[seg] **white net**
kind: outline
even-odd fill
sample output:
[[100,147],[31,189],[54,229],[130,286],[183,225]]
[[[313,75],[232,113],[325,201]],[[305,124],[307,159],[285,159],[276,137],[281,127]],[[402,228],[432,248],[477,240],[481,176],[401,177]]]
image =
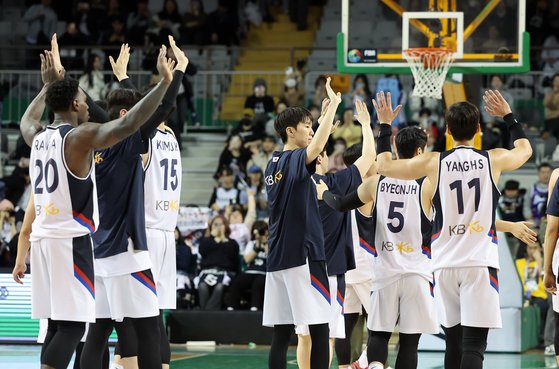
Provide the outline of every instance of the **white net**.
[[416,48],[404,50],[404,55],[413,73],[415,84],[413,91],[413,96],[424,97],[429,97],[438,99],[442,99],[442,90],[447,73],[453,60],[451,51],[447,49],[435,48]]

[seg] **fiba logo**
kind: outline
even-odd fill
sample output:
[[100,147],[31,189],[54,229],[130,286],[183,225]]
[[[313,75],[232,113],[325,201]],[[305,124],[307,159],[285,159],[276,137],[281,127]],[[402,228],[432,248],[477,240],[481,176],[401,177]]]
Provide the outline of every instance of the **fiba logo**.
[[0,286],[0,300],[4,300],[8,298],[9,294],[8,288],[4,286]]

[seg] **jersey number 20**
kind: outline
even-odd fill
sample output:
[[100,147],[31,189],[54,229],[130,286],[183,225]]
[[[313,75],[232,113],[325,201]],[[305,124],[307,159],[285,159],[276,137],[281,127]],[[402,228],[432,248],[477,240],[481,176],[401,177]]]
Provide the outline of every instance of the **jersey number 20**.
[[51,193],[55,191],[58,186],[59,181],[57,164],[55,160],[51,158],[43,165],[42,160],[36,160],[35,165],[38,169],[37,176],[34,185],[34,194],[43,194],[43,185],[47,193]]

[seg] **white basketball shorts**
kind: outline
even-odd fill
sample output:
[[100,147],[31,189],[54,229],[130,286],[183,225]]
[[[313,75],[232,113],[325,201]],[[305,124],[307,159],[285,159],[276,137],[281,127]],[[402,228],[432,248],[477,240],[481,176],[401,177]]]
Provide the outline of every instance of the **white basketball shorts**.
[[436,283],[435,290],[440,322],[445,327],[452,327],[458,324],[464,326],[486,328],[501,328],[502,326],[499,297],[498,271],[494,268],[486,267],[468,267],[466,268],[450,268],[435,271],[435,279]]
[[47,319],[83,322],[95,322],[95,299],[96,293],[94,283],[93,246],[90,235],[69,239],[43,239],[31,243],[31,269],[32,291],[32,319]]
[[263,326],[269,326],[289,324],[300,325],[311,325],[328,323],[331,318],[331,305],[336,299],[331,297],[325,261],[307,261],[305,265],[278,271],[266,273],[266,279],[263,315]]
[[352,314],[357,313],[361,315],[364,308],[368,315],[369,314],[370,298],[372,287],[372,280],[368,280],[364,282],[354,283],[347,283],[344,304],[344,314]]
[[156,285],[159,304],[160,309],[176,309],[176,251],[174,235],[174,231],[168,231],[146,228],[147,244],[152,266],[151,268]]
[[142,271],[118,276],[108,277],[95,276],[95,284],[97,289],[96,312],[96,318],[110,318],[119,322],[126,318],[142,318],[155,316],[159,316],[159,307],[156,286],[150,269]]
[[433,283],[429,281],[422,276],[415,274],[405,275],[395,282],[371,293],[367,327],[372,331],[393,332],[396,325],[399,325],[399,332],[406,334],[411,334],[426,333],[435,334],[439,333],[439,327],[433,293]]
[[[337,296],[332,302],[331,317],[329,323],[329,337],[332,338],[345,339],[345,324],[344,315],[345,303],[344,299],[345,291],[345,280],[344,275],[339,275],[337,276],[329,276],[328,278],[330,286],[330,296]],[[295,330],[296,334],[306,336],[310,335],[308,325],[296,325]]]

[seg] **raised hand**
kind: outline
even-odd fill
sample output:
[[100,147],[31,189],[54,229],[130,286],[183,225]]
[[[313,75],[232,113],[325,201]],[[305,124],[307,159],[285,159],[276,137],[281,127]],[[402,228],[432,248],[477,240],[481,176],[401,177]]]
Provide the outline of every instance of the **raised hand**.
[[322,102],[320,118],[319,116],[318,120],[317,121],[320,125],[326,113],[330,104],[330,100],[328,98],[324,98]]
[[520,240],[526,244],[532,243],[536,241],[537,233],[529,227],[533,224],[529,222],[513,222],[513,228],[511,232],[516,238]]
[[317,196],[318,200],[323,200],[323,196],[324,192],[328,191],[329,189],[325,182],[322,179],[318,182],[320,183],[315,183],[317,191]]
[[45,50],[43,54],[40,54],[41,62],[41,79],[45,85],[55,82],[61,79],[60,74],[56,69],[53,55],[51,51]]
[[398,105],[393,111],[392,107],[391,96],[390,92],[387,93],[386,98],[383,91],[376,94],[376,102],[373,98],[372,102],[378,117],[379,122],[382,124],[386,124],[390,125],[391,123],[397,116],[403,105]]
[[59,74],[59,79],[64,79],[65,74],[65,70],[63,66],[62,65],[60,56],[59,47],[57,41],[57,37],[56,33],[54,33],[51,39],[51,51],[53,55],[54,67],[58,72]]
[[129,62],[130,54],[130,48],[127,43],[121,45],[120,53],[116,61],[116,63],[112,56],[109,56],[109,60],[114,74],[118,81],[122,81],[124,79],[128,78],[127,71],[127,67]]
[[341,122],[339,121],[341,120],[337,120],[332,127],[330,134],[331,134],[331,135],[335,133],[335,132],[339,126]]
[[356,113],[358,113],[354,115],[354,118],[363,126],[369,126],[371,118],[366,105],[363,101],[357,100],[355,101]]
[[160,50],[157,61],[157,69],[159,73],[159,74],[165,82],[169,83],[171,82],[173,77],[172,75],[172,71],[170,68],[169,62],[166,57],[167,50],[165,46],[163,44],[160,49]]
[[508,103],[500,93],[498,90],[487,90],[482,98],[487,105],[483,108],[492,116],[501,118],[508,114],[512,112],[510,107]]
[[338,93],[335,93],[331,87],[331,77],[327,77],[326,86],[325,84],[327,95],[331,103],[332,102],[338,104],[341,102],[341,95],[338,91]]
[[169,43],[177,61],[176,68],[178,70],[185,72],[189,62],[189,60],[185,54],[182,50],[182,49],[177,46],[173,36],[169,35]]

